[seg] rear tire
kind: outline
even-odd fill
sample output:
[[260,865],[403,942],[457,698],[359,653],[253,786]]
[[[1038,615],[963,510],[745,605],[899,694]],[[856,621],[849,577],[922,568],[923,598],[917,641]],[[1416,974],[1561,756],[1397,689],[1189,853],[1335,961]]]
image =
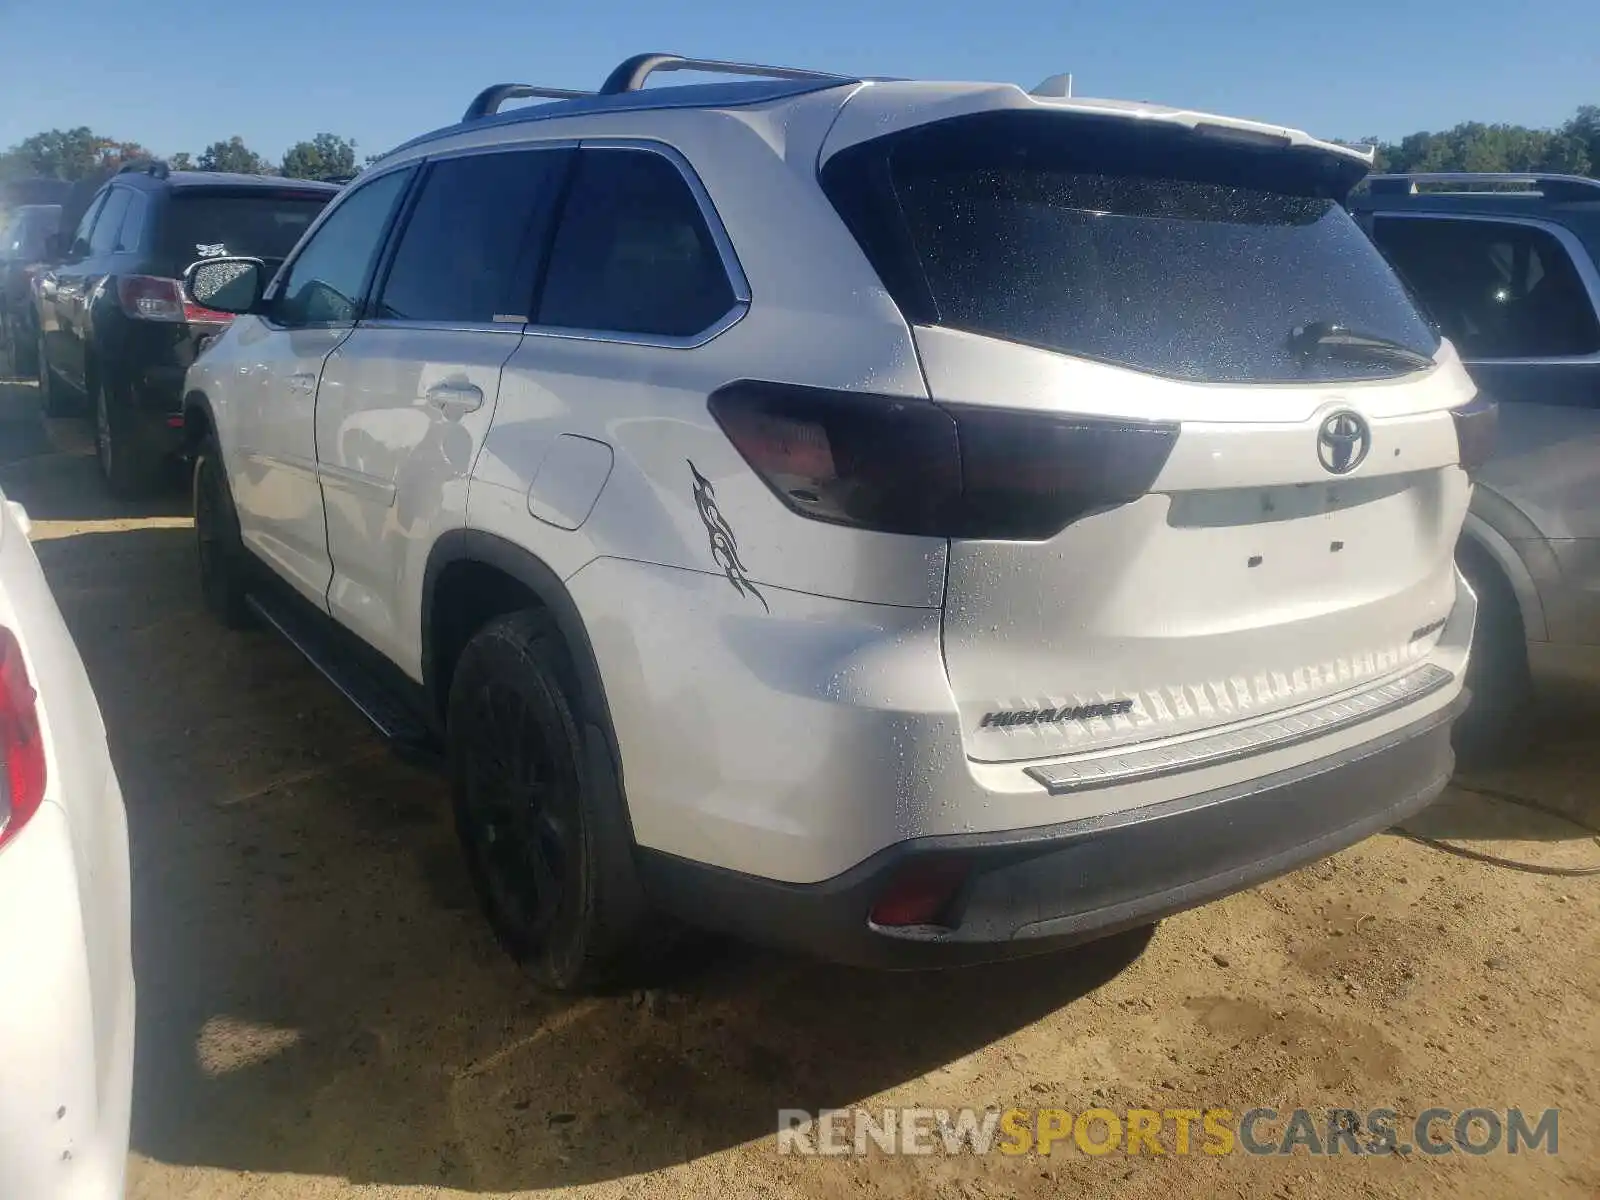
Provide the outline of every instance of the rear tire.
[[72,415],[75,407],[65,389],[55,378],[49,366],[44,339],[41,333],[36,343],[35,352],[35,370],[39,384],[41,409],[45,416],[55,418]]
[[22,337],[13,321],[8,326],[8,351],[11,377],[18,380],[37,376],[36,345],[34,339]]
[[542,987],[565,992],[589,990],[612,983],[652,959],[651,922],[634,874],[630,837],[618,825],[586,767],[583,736],[575,716],[578,695],[565,645],[547,613],[530,610],[494,618],[474,635],[462,652],[450,681],[447,726],[457,830],[480,903],[499,942]]
[[89,389],[93,404],[96,431],[95,442],[101,474],[112,494],[120,499],[137,499],[146,496],[153,490],[161,475],[164,460],[149,449],[140,438],[130,403],[123,402],[118,391],[96,377],[91,383]]
[[231,629],[244,629],[252,624],[250,611],[246,602],[247,563],[235,508],[215,438],[208,435],[195,454],[193,476],[193,507],[201,590],[206,608],[225,626]]
[[1459,566],[1478,598],[1478,613],[1465,684],[1473,692],[1469,708],[1455,723],[1453,739],[1459,764],[1466,767],[1490,766],[1514,760],[1527,746],[1532,727],[1531,710],[1534,692],[1520,607],[1510,582],[1486,552],[1470,542],[1462,542],[1458,554]]

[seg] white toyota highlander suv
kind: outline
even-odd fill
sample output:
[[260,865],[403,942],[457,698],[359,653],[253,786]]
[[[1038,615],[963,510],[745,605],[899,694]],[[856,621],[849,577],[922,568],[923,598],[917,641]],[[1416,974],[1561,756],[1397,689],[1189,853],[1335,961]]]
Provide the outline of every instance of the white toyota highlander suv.
[[[239,315],[189,372],[186,412],[204,593],[225,620],[264,619],[294,642],[396,743],[447,754],[464,851],[496,933],[545,985],[585,987],[663,941],[656,914],[854,962],[912,967],[1039,951],[1128,927],[1243,887],[1369,836],[1431,801],[1445,784],[1475,604],[1451,558],[1495,414],[1340,203],[1369,166],[1357,152],[1274,125],[998,84],[905,82],[646,55],[624,62],[594,95],[508,84],[484,91],[460,121],[388,153],[333,202],[279,271],[243,258],[196,263],[186,285],[197,304]],[[663,69],[745,76],[737,81],[644,88]]]

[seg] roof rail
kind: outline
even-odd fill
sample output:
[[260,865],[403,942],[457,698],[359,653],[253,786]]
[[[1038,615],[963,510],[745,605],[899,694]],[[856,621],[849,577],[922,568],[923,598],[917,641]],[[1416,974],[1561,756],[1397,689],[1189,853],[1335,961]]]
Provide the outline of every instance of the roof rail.
[[493,85],[485,89],[474,98],[462,118],[463,122],[471,121],[494,115],[507,100],[533,97],[560,100],[566,100],[587,98],[595,93],[574,90],[542,87],[533,85],[508,83]]
[[134,173],[140,173],[147,174],[157,179],[167,179],[170,173],[170,168],[166,160],[154,159],[128,161],[118,168],[117,174]]
[[831,81],[839,83],[859,82],[858,77],[806,69],[691,58],[667,53],[647,53],[633,56],[620,63],[610,74],[600,88],[599,95],[613,95],[641,90],[652,73],[659,71],[688,71],[749,76],[779,79]]
[[1600,200],[1600,180],[1567,174],[1538,172],[1416,172],[1373,175],[1367,180],[1374,195],[1415,195],[1421,193],[1418,184],[1459,185],[1462,191],[1471,191],[1486,185],[1520,185],[1528,190],[1535,191],[1552,201]]

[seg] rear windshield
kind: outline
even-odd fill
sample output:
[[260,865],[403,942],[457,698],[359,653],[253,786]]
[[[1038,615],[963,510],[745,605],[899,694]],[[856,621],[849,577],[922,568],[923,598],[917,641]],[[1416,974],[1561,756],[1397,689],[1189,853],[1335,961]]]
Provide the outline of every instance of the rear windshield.
[[0,259],[11,257],[26,258],[40,255],[44,252],[46,239],[54,231],[59,219],[59,208],[26,208],[8,216],[0,215]]
[[1027,113],[992,113],[946,121],[850,150],[830,161],[823,182],[911,319],[1026,343],[1170,377],[1203,381],[1272,382],[1383,377],[1418,369],[1404,354],[1309,349],[1294,330],[1324,322],[1431,357],[1439,341],[1385,261],[1339,202],[1362,170],[1325,154],[1268,149],[1179,131],[1141,130],[1127,122]]
[[164,252],[184,267],[203,256],[236,255],[272,259],[284,259],[333,194],[254,192],[243,194],[175,191],[166,210],[162,240]]

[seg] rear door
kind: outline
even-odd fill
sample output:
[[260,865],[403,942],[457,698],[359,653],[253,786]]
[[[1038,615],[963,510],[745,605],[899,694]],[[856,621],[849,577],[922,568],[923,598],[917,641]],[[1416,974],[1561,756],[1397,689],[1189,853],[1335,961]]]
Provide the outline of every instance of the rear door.
[[113,190],[108,187],[94,197],[71,237],[64,257],[41,281],[41,330],[50,369],[73,386],[81,388],[83,384],[83,361],[80,331],[89,288],[89,272],[93,264],[91,242],[100,214]]
[[[1472,398],[1471,387],[1382,258],[1338,202],[1362,169],[1334,155],[1115,119],[1010,111],[955,118],[895,135],[824,172],[861,171],[854,221],[911,321],[932,399],[958,412],[1007,413],[984,424],[1014,442],[997,453],[1010,493],[1035,488],[1041,520],[1028,538],[955,539],[951,545],[944,632],[946,663],[972,758],[1004,762],[1142,742],[1292,709],[1403,671],[1430,651],[1456,597],[1452,552],[1469,496],[1449,409]],[[1164,461],[1147,450],[1161,430],[1176,431]]]
[[517,149],[448,157],[426,166],[367,315],[326,361],[317,400],[317,447],[333,573],[327,595],[331,614],[378,650],[420,680],[420,601],[427,554],[442,531],[465,526],[468,479],[495,410],[503,366],[516,350],[529,317],[536,275],[570,154],[566,149]]
[[104,299],[109,305],[116,305],[114,275],[122,245],[122,226],[138,196],[129,188],[112,185],[90,234],[86,256],[74,265],[75,297],[63,342],[64,352],[58,368],[77,387],[86,388],[88,364],[94,340],[96,308]]

